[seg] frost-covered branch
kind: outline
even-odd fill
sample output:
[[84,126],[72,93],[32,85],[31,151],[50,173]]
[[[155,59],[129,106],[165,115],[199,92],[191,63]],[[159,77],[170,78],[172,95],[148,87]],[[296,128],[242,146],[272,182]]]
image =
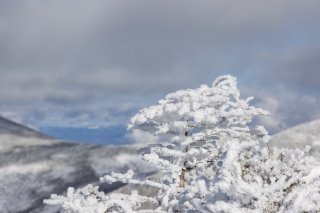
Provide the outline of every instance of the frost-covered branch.
[[91,185],[76,191],[69,189],[66,197],[54,195],[44,202],[53,205],[59,205],[67,212],[305,212],[315,212],[320,211],[320,174],[318,164],[305,150],[269,148],[269,135],[263,126],[253,125],[252,122],[256,116],[268,116],[268,112],[250,105],[251,97],[242,100],[237,85],[236,78],[228,75],[217,78],[211,86],[203,85],[196,89],[182,90],[169,94],[156,105],[143,109],[130,120],[129,129],[147,132],[167,139],[166,143],[161,143],[150,145],[143,150],[143,159],[153,164],[161,170],[158,178],[139,180],[130,169],[126,174],[112,173],[101,178],[102,182],[109,184],[119,182],[134,186],[157,188],[156,196],[152,197],[140,195],[135,192],[131,194],[111,193],[106,195]]
[[105,175],[105,176],[100,178],[100,182],[104,182],[110,184],[117,182],[120,182],[128,184],[139,185],[145,185],[161,189],[166,190],[169,188],[167,186],[154,181],[148,180],[142,180],[135,179],[133,178],[133,174],[134,174],[132,170],[129,170],[128,172],[124,174],[111,172],[111,175]]

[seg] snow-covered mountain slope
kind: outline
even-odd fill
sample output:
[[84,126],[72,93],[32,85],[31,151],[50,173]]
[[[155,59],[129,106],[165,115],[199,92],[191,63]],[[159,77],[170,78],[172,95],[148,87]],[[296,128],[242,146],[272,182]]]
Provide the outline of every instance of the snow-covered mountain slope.
[[273,136],[271,141],[271,145],[274,146],[282,147],[295,148],[303,148],[307,145],[311,146],[311,154],[320,159],[320,120],[316,120],[310,122],[301,124],[283,131]]
[[[42,205],[43,199],[48,198],[52,193],[63,194],[69,185],[77,188],[88,183],[96,183],[103,174],[115,171],[123,172],[130,168],[143,174],[147,174],[151,173],[155,170],[141,160],[135,152],[141,147],[136,145],[118,146],[102,146],[83,144],[60,142],[40,136],[36,133],[32,135],[28,133],[26,138],[23,126],[15,126],[14,131],[3,131],[0,135],[0,213],[13,212],[58,212],[55,207]],[[104,191],[111,191],[119,187],[119,185],[114,185],[110,186],[102,186]]]

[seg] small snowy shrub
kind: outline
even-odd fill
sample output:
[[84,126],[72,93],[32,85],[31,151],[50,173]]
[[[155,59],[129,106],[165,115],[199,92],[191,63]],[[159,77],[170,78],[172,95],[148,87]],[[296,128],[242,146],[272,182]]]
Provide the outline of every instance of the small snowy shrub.
[[156,105],[143,109],[131,119],[129,129],[135,129],[150,133],[159,137],[167,142],[150,145],[143,150],[142,158],[160,168],[160,174],[158,178],[139,179],[130,169],[126,174],[114,173],[102,177],[101,181],[109,184],[117,182],[121,182],[130,185],[146,186],[156,188],[158,193],[153,198],[139,193],[133,190],[131,194],[114,193],[106,194],[99,192],[97,188],[90,185],[76,191],[70,187],[66,196],[53,195],[45,203],[53,205],[60,205],[65,212],[287,212],[320,211],[320,172],[315,161],[307,155],[307,151],[301,150],[269,148],[267,131],[261,126],[255,126],[251,123],[255,117],[269,115],[264,110],[250,106],[249,102],[253,98],[241,99],[235,78],[231,76],[221,76],[214,81],[212,87],[205,85],[193,90],[182,90],[168,95]]

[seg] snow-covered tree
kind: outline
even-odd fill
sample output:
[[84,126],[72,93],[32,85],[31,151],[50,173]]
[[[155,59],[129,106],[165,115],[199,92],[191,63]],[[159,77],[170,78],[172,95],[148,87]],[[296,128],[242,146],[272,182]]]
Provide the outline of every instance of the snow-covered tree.
[[164,142],[150,145],[142,151],[142,158],[158,167],[160,175],[156,178],[147,178],[141,179],[130,170],[126,174],[114,173],[102,177],[101,182],[111,183],[122,182],[130,185],[147,186],[158,189],[156,196],[150,197],[133,190],[131,194],[114,193],[106,194],[99,192],[97,188],[91,185],[79,190],[69,189],[66,197],[54,195],[45,203],[56,205],[61,205],[66,212],[285,212],[320,211],[320,172],[314,159],[307,156],[307,150],[279,149],[268,147],[269,136],[263,127],[253,125],[253,121],[256,116],[265,116],[269,114],[261,109],[253,107],[248,103],[253,98],[241,99],[237,85],[236,78],[228,75],[219,77],[213,82],[212,87],[205,85],[193,90],[182,90],[169,94],[156,105],[143,109],[131,119],[129,129],[141,130],[157,136]]

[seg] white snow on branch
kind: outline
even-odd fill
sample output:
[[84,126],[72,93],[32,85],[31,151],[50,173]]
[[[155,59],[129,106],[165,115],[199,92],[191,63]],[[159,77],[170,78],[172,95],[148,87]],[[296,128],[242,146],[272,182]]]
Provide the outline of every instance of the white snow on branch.
[[269,139],[268,133],[264,127],[252,123],[257,116],[268,116],[268,112],[250,105],[251,97],[242,100],[238,89],[236,78],[226,74],[216,79],[211,86],[203,85],[196,89],[182,90],[169,94],[156,105],[143,109],[132,118],[128,128],[134,131],[145,132],[154,136],[167,139],[165,143],[152,144],[143,149],[142,158],[160,169],[159,177],[153,180],[136,178],[134,172],[130,170],[125,174],[112,173],[101,178],[101,182],[110,183],[120,182],[130,185],[135,185],[158,188],[156,195],[152,197],[141,195],[134,191],[130,194],[113,193],[106,195],[91,185],[76,191],[69,189],[66,197],[54,195],[44,202],[53,205],[59,205],[67,212],[305,212],[315,212],[320,211],[320,175],[318,162],[308,156],[308,150],[270,148],[268,145]]

